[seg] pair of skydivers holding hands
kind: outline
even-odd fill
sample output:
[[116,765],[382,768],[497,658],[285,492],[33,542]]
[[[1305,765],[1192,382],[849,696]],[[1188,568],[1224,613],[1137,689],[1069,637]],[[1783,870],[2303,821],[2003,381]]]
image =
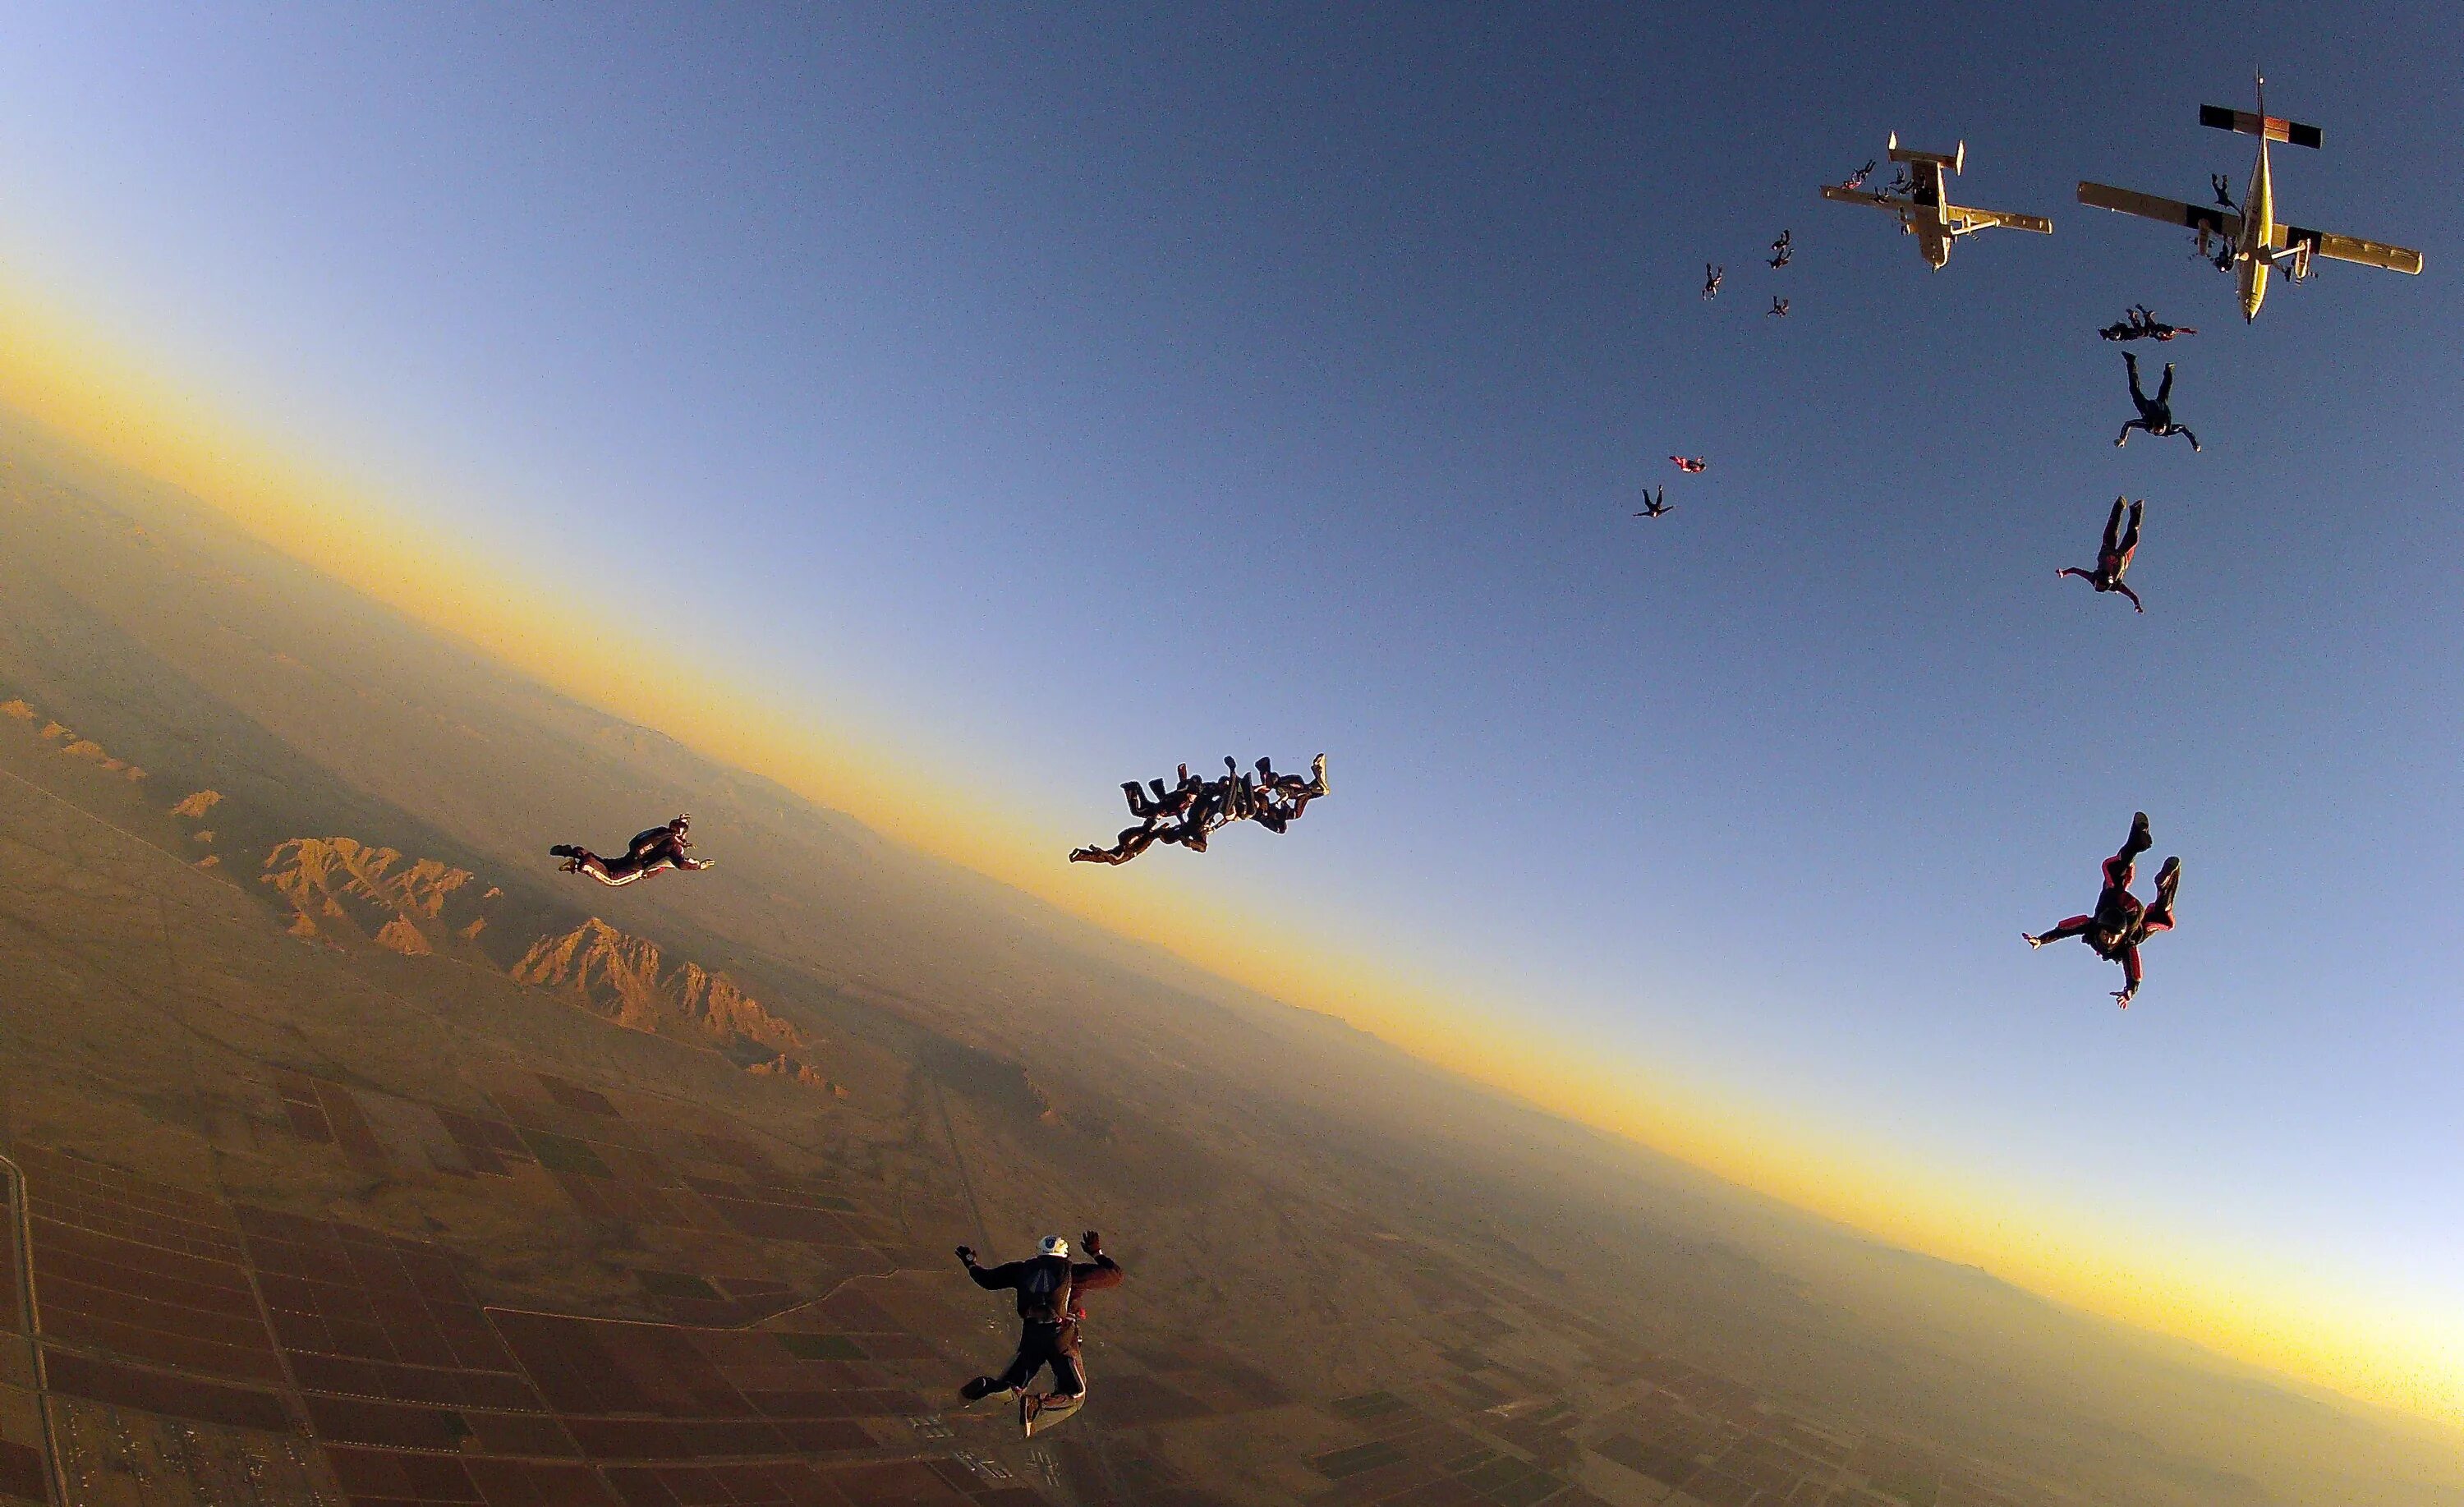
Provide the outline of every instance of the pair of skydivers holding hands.
[[[959,1245],[955,1252],[977,1285],[984,1290],[1013,1290],[1022,1330],[1015,1357],[1001,1375],[979,1375],[960,1387],[959,1395],[972,1404],[997,1391],[1008,1390],[1018,1397],[1021,1429],[1031,1437],[1039,1423],[1055,1424],[1082,1407],[1089,1387],[1079,1347],[1085,1293],[1119,1285],[1125,1273],[1102,1249],[1098,1232],[1084,1233],[1079,1249],[1091,1260],[1073,1261],[1069,1242],[1058,1234],[1043,1239],[1037,1256],[988,1268],[979,1264],[972,1247]],[[1041,1394],[1026,1390],[1039,1372],[1049,1366],[1054,1389]]]
[[1149,782],[1153,794],[1133,780],[1121,785],[1131,812],[1141,824],[1121,830],[1112,848],[1084,846],[1071,852],[1069,861],[1111,864],[1127,863],[1157,841],[1181,845],[1196,853],[1206,851],[1208,835],[1234,821],[1254,820],[1278,835],[1302,815],[1309,802],[1329,793],[1324,754],[1315,756],[1309,777],[1275,771],[1268,757],[1257,759],[1255,775],[1241,772],[1234,757],[1225,756],[1226,775],[1210,781],[1192,775],[1185,764],[1178,767],[1177,783],[1168,790],[1160,778]]

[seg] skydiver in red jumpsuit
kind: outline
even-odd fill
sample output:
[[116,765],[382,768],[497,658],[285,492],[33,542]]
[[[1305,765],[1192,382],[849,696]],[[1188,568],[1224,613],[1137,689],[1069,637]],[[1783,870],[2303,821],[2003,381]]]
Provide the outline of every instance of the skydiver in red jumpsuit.
[[2032,949],[2074,936],[2081,938],[2101,957],[2123,966],[2126,987],[2113,995],[2125,1010],[2141,986],[2142,975],[2138,948],[2152,935],[2174,928],[2173,907],[2181,865],[2177,857],[2168,857],[2158,872],[2154,904],[2144,905],[2130,892],[2136,857],[2152,847],[2148,819],[2144,812],[2135,814],[2132,831],[2123,847],[2102,864],[2102,886],[2094,912],[2068,918],[2042,934],[2022,933]]

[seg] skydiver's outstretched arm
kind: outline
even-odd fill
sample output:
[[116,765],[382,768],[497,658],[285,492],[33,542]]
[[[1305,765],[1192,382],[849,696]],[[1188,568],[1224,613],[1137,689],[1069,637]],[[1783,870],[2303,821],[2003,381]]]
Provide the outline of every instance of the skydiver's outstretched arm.
[[2125,583],[2117,579],[2112,589],[2123,595],[2132,602],[2134,609],[2143,614],[2145,610],[2144,605],[2134,590]]
[[2135,429],[2152,433],[2153,429],[2145,419],[2133,419],[2123,426],[2115,443],[2118,448],[2125,446],[2128,434]]
[[2202,448],[2200,442],[2192,431],[2185,426],[2174,426],[2175,430],[2189,440],[2194,452],[2200,452]]
[[2140,988],[2143,977],[2138,947],[2134,944],[2123,949],[2119,960],[2125,972],[2125,988],[2113,994],[2120,1007],[2126,1009]]
[[2092,570],[2075,567],[2059,568],[2057,573],[2057,579],[2071,577],[2077,577],[2093,584],[2097,579],[2096,573]]

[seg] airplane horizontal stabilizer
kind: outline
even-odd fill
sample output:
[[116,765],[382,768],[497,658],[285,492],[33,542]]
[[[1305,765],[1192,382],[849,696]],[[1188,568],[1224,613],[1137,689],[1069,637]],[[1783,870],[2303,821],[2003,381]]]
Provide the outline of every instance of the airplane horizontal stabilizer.
[[2274,229],[2272,248],[2278,251],[2307,246],[2314,255],[2418,275],[2423,268],[2423,255],[2418,251],[2281,224]]
[[2076,193],[2079,203],[2143,218],[2218,233],[2230,240],[2239,237],[2241,218],[2231,210],[2170,200],[2095,183],[2080,181]]
[[1946,207],[1944,213],[1961,234],[1989,228],[2001,227],[2046,234],[2053,233],[2053,222],[2047,217],[2010,211],[1996,211],[1954,205]]
[[2321,146],[2321,132],[2317,126],[2219,106],[2201,105],[2199,122],[2208,127],[2262,137],[2270,141],[2318,149]]
[[1937,165],[1954,174],[1961,172],[1964,161],[1964,141],[1959,146],[1958,150],[1950,155],[1898,147],[1894,137],[1893,143],[1887,150],[1888,161],[1898,164]]

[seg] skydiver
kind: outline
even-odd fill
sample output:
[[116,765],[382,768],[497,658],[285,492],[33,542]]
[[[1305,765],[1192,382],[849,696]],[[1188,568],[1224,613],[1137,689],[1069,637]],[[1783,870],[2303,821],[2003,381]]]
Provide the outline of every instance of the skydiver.
[[[1037,1256],[987,1269],[979,1265],[972,1248],[961,1244],[956,1253],[978,1286],[986,1290],[1013,1290],[1022,1331],[1016,1355],[1001,1376],[979,1375],[960,1387],[960,1396],[970,1404],[1003,1388],[1018,1396],[1022,1429],[1030,1436],[1039,1422],[1057,1423],[1083,1406],[1088,1387],[1079,1355],[1084,1293],[1118,1285],[1123,1279],[1122,1268],[1102,1251],[1098,1232],[1087,1231],[1080,1244],[1092,1262],[1072,1263],[1069,1243],[1057,1234],[1043,1240]],[[1037,1395],[1025,1388],[1048,1365],[1055,1385],[1053,1391]]]
[[2197,328],[2174,326],[2157,319],[2145,305],[2138,305],[2136,311],[2144,332],[2149,338],[2161,342],[2168,341],[2180,335],[2196,335]]
[[1672,511],[1671,507],[1664,502],[1664,486],[1646,496],[1646,506],[1643,510],[1635,513],[1635,517],[1660,517]]
[[2090,914],[2071,917],[2041,934],[2021,933],[2033,949],[2074,936],[2080,937],[2102,958],[2122,964],[2125,973],[2125,988],[2113,994],[2120,1006],[2126,1009],[2141,985],[2142,975],[2138,949],[2147,938],[2175,927],[2174,905],[2180,871],[2178,857],[2168,857],[2158,872],[2154,904],[2145,906],[2130,892],[2136,857],[2152,847],[2148,819],[2144,812],[2135,814],[2132,831],[2123,847],[2102,864],[2102,885],[2095,911]]
[[561,872],[583,874],[609,887],[622,887],[668,867],[693,872],[715,866],[715,861],[692,859],[685,850],[691,846],[688,816],[680,815],[665,825],[635,834],[623,856],[605,860],[583,846],[563,844],[551,846],[550,853],[566,861],[558,866]]
[[1329,794],[1324,753],[1313,757],[1311,776],[1306,780],[1296,775],[1276,775],[1266,757],[1259,760],[1258,797],[1251,816],[1270,832],[1282,835],[1290,821],[1300,819],[1309,801]]
[[2142,391],[2135,353],[2124,351],[2131,398],[2140,416],[2124,424],[2116,440],[2117,448],[2125,445],[2129,431],[2142,429],[2153,437],[2168,437],[2178,434],[2189,439],[2195,452],[2202,448],[2195,435],[2187,426],[2174,423],[2169,406],[2169,394],[2174,376],[2173,363],[2166,364],[2157,395],[2151,400]]
[[1168,791],[1160,778],[1151,780],[1152,797],[1134,781],[1123,782],[1123,788],[1132,815],[1143,819],[1159,813],[1168,818],[1181,815],[1195,799],[1203,781],[1192,775],[1186,764],[1177,766],[1176,785]]
[[1851,190],[1860,189],[1878,164],[1875,160],[1869,160],[1866,164],[1845,180],[1841,186]]
[[1124,829],[1116,836],[1116,843],[1111,848],[1085,846],[1070,851],[1069,861],[1117,865],[1131,861],[1141,854],[1156,841],[1175,841],[1172,829],[1160,812],[1150,816],[1138,826]]
[[1674,455],[1668,458],[1683,471],[1689,474],[1700,473],[1707,470],[1707,460],[1701,458],[1689,458]]
[[2216,204],[2223,208],[2237,211],[2239,207],[2233,197],[2230,181],[2224,173],[2211,173],[2211,188]]
[[2199,333],[2194,327],[2173,326],[2156,318],[2145,305],[2136,305],[2127,310],[2124,321],[2103,327],[2098,333],[2107,340],[2125,341],[2150,338],[2160,342],[2168,341],[2178,336]]
[[1705,279],[1702,294],[1703,299],[1707,300],[1715,298],[1725,277],[1725,268],[1705,263]]
[[1884,191],[1885,196],[1898,197],[1911,196],[1915,189],[1915,181],[1903,166],[1895,170],[1895,176],[1888,187]]
[[1774,255],[1768,264],[1771,269],[1783,268],[1789,264],[1793,256],[1792,230],[1784,229],[1781,235],[1772,244]]
[[2092,570],[2074,567],[2057,570],[2057,579],[2075,576],[2089,582],[2100,593],[2118,592],[2125,596],[2141,614],[2145,609],[2139,598],[2123,579],[2139,542],[2144,502],[2135,501],[2127,503],[2127,526],[2124,530],[2125,501],[2118,495],[2109,514],[2096,566]]
[[1771,309],[1766,310],[1766,317],[1787,317],[1790,311],[1790,302],[1788,298],[1774,295]]

